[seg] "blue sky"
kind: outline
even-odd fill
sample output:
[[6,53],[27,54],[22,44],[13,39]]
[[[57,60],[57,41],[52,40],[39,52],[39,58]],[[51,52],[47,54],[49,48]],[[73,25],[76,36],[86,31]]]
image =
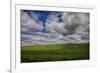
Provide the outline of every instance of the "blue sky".
[[[50,11],[43,11],[31,10],[22,10],[22,11],[27,13],[32,19],[33,17],[34,16],[30,13],[34,13],[40,16],[37,17],[39,18],[37,19],[43,23],[44,24],[42,24],[44,28],[42,31],[43,32],[47,32],[45,28],[46,24],[45,24],[47,17],[51,15],[52,13],[57,14],[57,13],[61,13],[63,12]],[[59,18],[58,22],[63,22],[63,19],[60,17],[63,15],[58,15],[57,17]]]

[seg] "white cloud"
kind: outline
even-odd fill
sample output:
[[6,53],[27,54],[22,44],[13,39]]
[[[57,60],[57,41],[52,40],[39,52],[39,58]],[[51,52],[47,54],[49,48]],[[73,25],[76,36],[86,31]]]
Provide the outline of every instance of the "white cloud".
[[84,31],[89,32],[85,30],[89,30],[89,18],[86,13],[75,13],[65,12],[67,13],[62,13],[63,16],[62,17],[64,20],[64,22],[58,22],[58,17],[57,17],[54,15],[49,16],[47,20],[46,21],[46,26],[47,30],[51,32],[55,32],[66,35],[69,33],[69,34],[73,34],[77,32],[81,32],[79,31],[84,32]]
[[[59,13],[63,15],[62,16],[61,18],[65,21],[63,22],[59,22],[59,17],[58,19],[57,14],[55,15],[56,14],[49,15],[47,19],[45,25],[46,23],[46,30],[50,31],[48,32],[50,33],[36,32],[30,34],[32,35],[25,34],[21,34],[22,42],[21,40],[22,44],[23,45],[27,45],[42,44],[49,44],[64,43],[78,43],[89,42],[89,39],[82,39],[83,35],[84,36],[87,38],[89,38],[89,14],[83,13],[75,13],[66,12],[62,13]],[[33,19],[26,13],[24,12],[23,11],[21,17],[22,28],[21,26],[21,31],[25,31],[24,32],[31,30],[29,29],[34,29],[39,30],[43,29],[43,26],[41,25],[42,23],[38,20],[36,16],[37,16],[36,14],[32,13],[31,13],[33,16],[32,15]]]
[[64,25],[66,25],[62,22],[57,22],[59,21],[59,17],[58,19],[57,15],[52,15],[48,16],[48,17],[45,24],[46,24],[46,29],[51,32],[56,33],[60,33],[61,35],[62,32],[66,32],[66,29],[64,29]]
[[[49,16],[46,23],[46,29],[51,32],[62,35],[63,38],[62,41],[63,39],[69,42],[72,42],[70,41],[74,42],[75,41],[80,42],[85,41],[81,39],[84,34],[87,34],[84,36],[88,37],[89,35],[89,14],[87,13],[79,13],[75,12],[77,13],[69,12],[64,12],[63,14],[62,12],[62,17],[64,21],[65,22],[58,22],[58,17],[54,15]],[[86,39],[87,41],[89,40],[87,39]]]
[[[23,46],[24,45],[28,45],[41,44],[51,44],[62,43],[66,42],[66,43],[68,42],[61,39],[63,36],[59,34],[52,33],[48,33],[36,32],[36,34],[26,35],[28,34],[21,34],[21,36],[22,42],[21,40]],[[46,36],[48,37],[43,37]]]
[[43,28],[42,24],[41,26],[42,22],[40,22],[37,18],[37,17],[35,13],[31,15],[34,15],[34,19],[29,16],[26,12],[21,11],[21,27],[22,25],[21,30],[23,31],[27,31],[31,29],[40,30],[44,29]]

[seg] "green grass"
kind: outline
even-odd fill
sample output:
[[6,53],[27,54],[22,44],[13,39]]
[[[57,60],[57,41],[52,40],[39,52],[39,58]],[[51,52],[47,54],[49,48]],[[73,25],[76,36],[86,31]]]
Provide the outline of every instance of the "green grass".
[[58,61],[73,60],[84,60],[89,59],[89,43],[83,43],[79,44],[58,44],[44,45],[38,45],[24,46],[21,47],[21,61],[22,63],[33,62],[39,62],[54,61]]

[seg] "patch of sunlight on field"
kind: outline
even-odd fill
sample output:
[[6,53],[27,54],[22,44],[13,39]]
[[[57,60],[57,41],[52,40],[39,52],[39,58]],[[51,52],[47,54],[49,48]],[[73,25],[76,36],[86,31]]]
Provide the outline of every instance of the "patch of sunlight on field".
[[31,51],[29,50],[33,51],[37,51],[39,50],[43,51],[41,50],[46,51],[55,50],[63,48],[65,45],[63,44],[58,44],[52,45],[53,44],[49,45],[33,45],[27,46],[23,46],[20,48],[24,51]]

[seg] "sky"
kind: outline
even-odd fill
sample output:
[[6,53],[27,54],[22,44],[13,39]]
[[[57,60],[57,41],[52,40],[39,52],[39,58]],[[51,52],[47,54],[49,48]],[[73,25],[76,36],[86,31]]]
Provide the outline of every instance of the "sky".
[[89,42],[89,24],[90,26],[89,21],[89,13],[75,12],[66,12],[52,11],[48,11],[26,10],[22,10],[20,11],[21,15],[21,43],[23,47],[23,45],[27,45],[44,44],[50,44],[54,43],[52,44],[61,43],[59,44],[64,43],[80,43]]

